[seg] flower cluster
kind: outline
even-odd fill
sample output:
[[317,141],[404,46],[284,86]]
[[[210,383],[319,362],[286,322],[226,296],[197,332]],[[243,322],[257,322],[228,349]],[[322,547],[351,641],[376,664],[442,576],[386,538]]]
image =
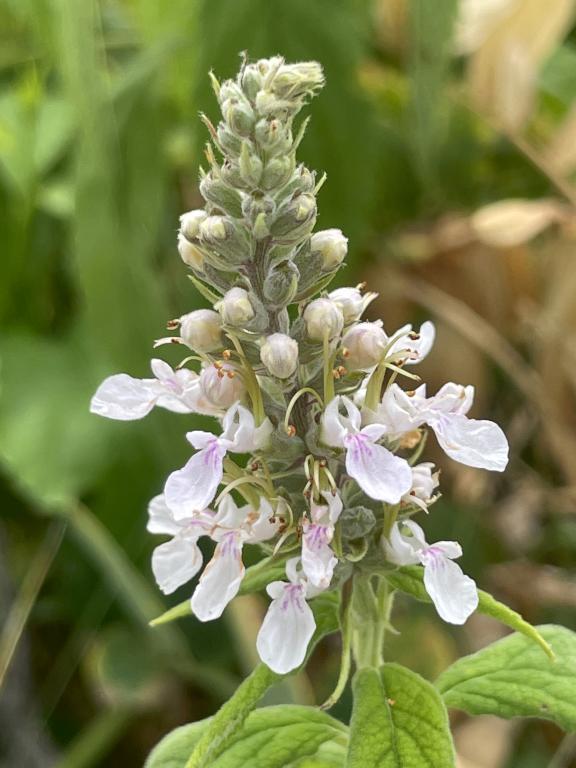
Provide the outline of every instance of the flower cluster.
[[193,281],[213,309],[198,309],[168,323],[177,336],[160,339],[155,346],[175,342],[192,351],[175,370],[159,359],[151,360],[154,378],[136,379],[123,373],[106,378],[92,400],[92,412],[119,420],[140,419],[157,406],[182,414],[204,414],[215,418],[215,432],[192,430],[185,434],[194,451],[187,463],[168,477],[162,494],[150,501],[148,531],[170,537],[153,551],[152,568],[160,589],[169,594],[194,577],[202,567],[200,536],[215,542],[213,556],[201,574],[191,599],[192,612],[202,621],[216,619],[239,591],[244,574],[242,551],[245,544],[261,546],[272,563],[284,563],[286,579],[267,584],[271,603],[256,640],[260,656],[275,672],[286,673],[303,663],[316,623],[309,602],[322,591],[338,589],[359,571],[383,574],[403,565],[421,564],[426,588],[440,615],[448,622],[462,624],[478,604],[476,587],[453,560],[462,554],[457,542],[426,543],[422,528],[411,519],[437,499],[438,475],[431,463],[419,461],[428,427],[451,459],[472,466],[501,472],[507,464],[508,442],[497,424],[468,418],[474,388],[450,383],[429,397],[423,384],[410,392],[398,386],[397,379],[420,380],[410,369],[430,353],[435,333],[432,322],[387,333],[382,324],[361,319],[373,296],[357,286],[326,290],[347,254],[347,239],[337,228],[315,232],[316,194],[322,181],[294,158],[306,124],[294,131],[294,118],[324,81],[317,63],[288,64],[278,57],[243,65],[236,79],[213,84],[223,117],[216,127],[205,117],[211,140],[206,153],[209,165],[199,183],[206,207],[182,215],[177,247]]

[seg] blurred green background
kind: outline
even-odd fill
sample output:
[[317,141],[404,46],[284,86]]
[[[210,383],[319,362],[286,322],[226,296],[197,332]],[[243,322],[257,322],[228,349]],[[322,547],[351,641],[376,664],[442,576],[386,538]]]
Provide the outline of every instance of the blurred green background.
[[[174,247],[179,214],[200,204],[196,177],[206,135],[197,113],[217,117],[206,74],[211,67],[220,78],[234,75],[243,49],[253,58],[281,53],[289,60],[318,59],[326,69],[327,86],[311,107],[312,121],[301,149],[301,160],[329,177],[320,194],[320,228],[339,227],[351,238],[348,265],[339,282],[365,281],[382,295],[371,311],[389,328],[432,317],[440,329],[435,353],[422,369],[432,391],[447,379],[477,385],[477,413],[499,421],[510,436],[513,459],[504,477],[489,476],[430,453],[443,467],[443,497],[424,524],[432,537],[461,540],[467,572],[534,622],[559,622],[575,628],[576,496],[576,62],[575,1],[567,0],[195,0],[0,0],[0,740],[1,768],[140,766],[151,747],[173,727],[211,714],[255,662],[254,639],[265,603],[258,597],[239,598],[217,624],[203,625],[191,618],[150,631],[147,621],[190,593],[186,588],[167,600],[156,589],[148,565],[154,538],[145,533],[146,502],[187,455],[182,418],[163,411],[131,425],[101,420],[88,413],[89,398],[104,375],[120,371],[146,376],[152,340],[164,334],[165,321],[201,305]],[[453,716],[461,768],[561,768],[576,765],[576,744],[548,723],[515,723]],[[402,634],[390,638],[386,654],[432,677],[453,660],[499,636],[501,629],[479,615],[455,633],[424,607],[399,600],[395,624]],[[322,702],[334,685],[339,658],[334,637],[317,650],[307,672],[270,695],[268,701]],[[350,702],[346,696],[334,713],[346,719]]]

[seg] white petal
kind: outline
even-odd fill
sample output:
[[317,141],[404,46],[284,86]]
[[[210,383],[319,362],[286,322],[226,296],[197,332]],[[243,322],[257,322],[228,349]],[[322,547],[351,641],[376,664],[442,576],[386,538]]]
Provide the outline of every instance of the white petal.
[[426,321],[422,325],[418,334],[418,338],[410,338],[410,334],[414,333],[411,325],[405,326],[398,331],[399,338],[393,345],[388,352],[387,356],[402,354],[406,354],[405,362],[407,365],[418,364],[428,355],[433,345],[435,338],[435,328],[432,322]]
[[269,502],[265,499],[261,497],[258,513],[253,522],[249,523],[248,540],[251,543],[256,543],[268,540],[272,538],[278,533],[280,522],[275,516],[274,510]]
[[152,568],[156,582],[164,594],[171,594],[179,587],[187,582],[195,575],[202,565],[202,555],[195,539],[175,537],[171,540],[155,548],[152,555]]
[[201,577],[191,600],[191,607],[193,612],[201,622],[209,621],[220,617],[228,603],[235,597],[238,592],[245,570],[241,557],[242,553],[242,542],[240,534],[236,532],[230,532],[225,535],[216,547],[213,558],[206,567]]
[[154,407],[158,393],[156,389],[157,382],[150,380],[143,380],[134,378],[126,374],[117,374],[107,378],[101,383],[91,401],[90,411],[98,415],[117,420],[135,420],[140,419],[147,415]]
[[329,526],[305,523],[303,531],[302,544],[302,566],[304,574],[313,585],[321,589],[327,589],[332,580],[334,569],[338,561],[329,545],[333,534],[333,528]]
[[222,479],[223,469],[223,457],[226,451],[215,441],[207,447],[194,455],[183,468],[170,474],[165,485],[164,493],[166,504],[172,512],[176,520],[182,520],[206,509],[212,501]]
[[172,513],[166,504],[164,495],[160,494],[152,498],[148,506],[148,512],[149,518],[147,526],[147,530],[151,533],[156,534],[168,534],[174,536],[182,531],[183,525],[175,520]]
[[286,674],[301,665],[304,661],[309,642],[314,632],[316,625],[312,611],[304,597],[305,588],[301,585],[292,584],[285,585],[281,595],[271,603],[257,638],[257,649],[261,659],[277,674]]
[[343,447],[348,431],[342,423],[339,412],[340,396],[335,396],[326,407],[322,417],[322,423],[321,438],[322,442],[329,446],[336,447]]
[[249,506],[238,507],[231,494],[226,494],[218,506],[215,518],[216,525],[224,529],[237,529],[241,527],[245,520],[250,510]]
[[400,434],[413,430],[425,422],[427,403],[424,391],[420,387],[411,397],[396,384],[392,384],[383,395],[382,401],[376,411],[376,416],[372,418],[379,424],[385,425],[390,433]]
[[397,565],[402,566],[415,564],[419,562],[418,552],[421,546],[414,537],[403,536],[400,531],[400,524],[395,522],[390,533],[389,540],[383,539],[384,547],[387,559],[391,562]]
[[412,482],[412,475],[411,468],[405,460],[392,454],[389,450],[369,441],[366,436],[359,434],[349,436],[346,440],[346,469],[349,475],[354,478],[365,493],[372,498],[394,504],[399,503],[402,496],[410,490]]
[[444,413],[464,415],[471,409],[474,399],[474,388],[471,384],[466,386],[448,382],[442,386],[440,390],[432,397],[428,399],[428,406],[431,411],[436,411]]
[[152,372],[159,381],[171,381],[174,377],[174,371],[170,365],[161,359],[153,358],[150,363]]
[[201,430],[195,430],[186,433],[186,438],[195,449],[200,450],[205,448],[211,444],[211,442],[218,439],[213,433]]
[[430,557],[424,569],[424,585],[434,604],[441,618],[446,622],[459,625],[464,623],[477,607],[478,603],[478,592],[474,581],[463,573],[459,566],[451,560],[441,556]]
[[506,468],[508,461],[508,443],[505,435],[498,425],[490,421],[469,419],[463,415],[449,415],[433,421],[429,422],[435,433],[439,443],[445,452],[454,460],[469,466],[495,471],[502,471]]

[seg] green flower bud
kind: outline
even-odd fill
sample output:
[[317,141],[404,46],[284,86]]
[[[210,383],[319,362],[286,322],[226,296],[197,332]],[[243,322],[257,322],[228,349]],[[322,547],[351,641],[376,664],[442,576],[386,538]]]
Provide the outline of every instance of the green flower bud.
[[321,341],[326,337],[330,340],[341,334],[344,324],[344,320],[342,312],[338,306],[328,298],[318,298],[310,303],[306,308],[303,315],[308,335],[312,339],[316,341]]
[[222,180],[231,187],[237,189],[246,189],[251,188],[252,185],[246,183],[243,178],[240,171],[239,164],[231,161],[227,159],[223,164],[220,170]]
[[282,190],[281,193],[284,198],[294,194],[300,193],[313,192],[315,185],[315,174],[311,172],[304,166],[300,165],[295,171],[288,183]]
[[296,241],[310,232],[314,225],[316,217],[316,200],[313,194],[305,193],[298,196],[284,204],[279,209],[276,218],[270,228],[271,234],[285,239],[289,238]]
[[267,337],[260,351],[260,357],[262,362],[271,375],[281,379],[287,379],[295,373],[298,363],[298,345],[296,341],[285,334],[280,333],[276,333]]
[[289,180],[292,175],[294,168],[294,158],[289,156],[271,159],[266,165],[264,169],[261,181],[261,187],[266,190],[270,190],[284,186]]
[[271,119],[263,118],[255,125],[255,138],[257,143],[270,155],[276,155],[288,152],[292,145],[292,137],[290,129],[284,126],[281,121],[275,118]]
[[289,261],[284,261],[271,269],[265,279],[263,286],[263,293],[266,300],[272,305],[278,307],[285,306],[291,302],[297,292],[298,286],[299,272],[295,265]]
[[322,69],[318,62],[311,61],[292,64],[283,64],[278,70],[270,86],[273,92],[281,98],[288,99],[296,99],[313,93],[324,85],[324,77]]
[[217,129],[217,135],[219,143],[223,151],[237,157],[240,155],[242,144],[241,140],[231,132],[225,123],[221,122]]
[[251,255],[250,244],[247,234],[241,225],[227,217],[221,216],[209,216],[200,226],[200,240],[208,252],[206,258],[213,262],[218,269],[229,269],[248,260]]
[[311,239],[311,249],[312,253],[320,253],[322,258],[322,265],[323,271],[330,272],[337,268],[342,262],[347,255],[348,240],[339,229],[328,229],[314,234]]
[[220,313],[224,324],[237,327],[242,327],[249,323],[255,316],[254,308],[250,300],[248,291],[239,287],[234,287],[227,292],[222,299],[216,306]]
[[239,163],[240,174],[243,181],[250,187],[254,187],[258,186],[262,175],[263,167],[262,161],[248,141],[243,143]]
[[232,131],[243,137],[249,136],[254,126],[256,118],[254,111],[247,100],[230,99],[222,105],[222,113],[226,122]]
[[248,64],[243,69],[241,75],[241,83],[242,89],[247,97],[252,100],[254,100],[258,91],[262,87],[263,81],[263,77],[258,64]]
[[235,217],[242,217],[242,194],[227,184],[220,178],[215,177],[213,172],[209,172],[201,181],[199,187],[201,193],[206,200],[212,203],[225,212]]
[[222,348],[222,326],[220,317],[218,313],[212,310],[206,309],[199,309],[187,314],[180,318],[180,335],[184,343],[192,349],[201,352],[212,352]]

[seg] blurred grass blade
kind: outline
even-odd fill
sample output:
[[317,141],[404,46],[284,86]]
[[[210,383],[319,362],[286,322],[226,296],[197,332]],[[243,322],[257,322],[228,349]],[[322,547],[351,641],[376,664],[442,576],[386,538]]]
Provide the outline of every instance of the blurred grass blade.
[[124,732],[136,714],[136,710],[126,707],[105,710],[93,718],[85,730],[76,738],[60,761],[56,764],[55,768],[88,768],[105,765],[103,760]]
[[42,543],[30,564],[22,586],[7,616],[0,639],[0,688],[1,688],[10,664],[25,626],[48,572],[61,544],[66,525],[61,521],[55,521],[50,525]]

